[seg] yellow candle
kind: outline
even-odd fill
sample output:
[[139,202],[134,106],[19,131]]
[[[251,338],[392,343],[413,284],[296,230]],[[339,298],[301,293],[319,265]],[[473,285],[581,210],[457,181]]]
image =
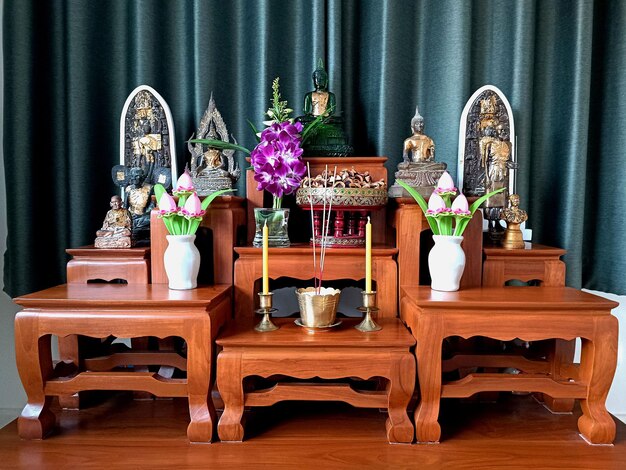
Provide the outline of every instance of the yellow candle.
[[262,294],[269,294],[268,255],[268,237],[269,233],[267,223],[263,226],[262,237]]
[[365,243],[366,247],[366,264],[365,291],[369,293],[372,291],[371,266],[371,247],[372,243],[371,226],[370,219],[368,216],[367,223],[365,229],[365,233],[366,239]]

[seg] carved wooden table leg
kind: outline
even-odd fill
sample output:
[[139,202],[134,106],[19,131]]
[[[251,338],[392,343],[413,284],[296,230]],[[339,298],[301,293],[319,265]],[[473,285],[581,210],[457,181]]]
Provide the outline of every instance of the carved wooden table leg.
[[410,352],[402,354],[395,354],[390,367],[387,386],[388,400],[388,418],[386,422],[387,437],[390,443],[412,443],[414,438],[414,428],[407,414],[407,407],[413,393],[415,384],[415,358]]
[[587,399],[581,399],[580,403],[583,414],[578,421],[579,432],[592,444],[611,444],[615,438],[616,428],[613,419],[606,409],[605,403],[615,371],[617,362],[617,346],[618,342],[617,333],[617,318],[612,316],[596,318],[596,325],[595,334],[593,340],[582,339],[582,345],[580,369],[581,380],[588,384]]
[[188,330],[186,337],[188,351],[187,358],[188,400],[189,401],[190,423],[187,429],[187,436],[191,442],[211,442],[213,434],[213,424],[216,420],[216,414],[213,402],[210,397],[210,393],[212,386],[212,346],[210,318],[203,319],[201,326],[198,322],[189,322],[186,328]]
[[415,418],[416,438],[417,442],[439,442],[441,431],[438,419],[440,405],[442,378],[442,357],[443,325],[440,317],[423,316],[420,320],[420,327],[414,331],[417,341],[416,352],[418,368],[418,378],[420,390],[420,400],[419,405],[415,412]]
[[218,434],[221,441],[243,441],[244,429],[242,424],[242,420],[244,409],[244,393],[241,372],[242,359],[240,352],[222,351],[219,355],[217,361],[217,378],[218,388],[224,403],[224,411],[218,423]]
[[42,439],[51,432],[55,424],[55,417],[49,408],[51,398],[44,395],[44,383],[52,374],[52,366],[50,340],[50,335],[46,335],[40,338],[38,332],[38,315],[30,313],[17,313],[15,321],[15,332],[16,360],[21,380],[27,396],[27,403],[18,419],[18,433],[21,438],[28,439]]

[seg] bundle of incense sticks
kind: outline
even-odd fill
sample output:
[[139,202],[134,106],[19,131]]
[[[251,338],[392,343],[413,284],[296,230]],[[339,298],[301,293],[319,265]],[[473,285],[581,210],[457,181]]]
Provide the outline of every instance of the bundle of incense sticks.
[[[314,289],[318,295],[322,286],[326,249],[328,244],[327,240],[330,223],[333,199],[333,194],[330,190],[330,199],[328,202],[328,212],[326,211],[327,203],[327,197],[328,191],[324,191],[323,196],[322,227],[322,232],[320,238],[320,261],[318,270],[316,248],[316,240],[313,205],[312,199],[310,167],[309,162],[307,162],[307,168],[309,187],[309,199],[310,207],[313,247]],[[328,175],[328,166],[326,165],[324,176],[326,186]],[[335,165],[333,181],[336,178],[337,168]]]

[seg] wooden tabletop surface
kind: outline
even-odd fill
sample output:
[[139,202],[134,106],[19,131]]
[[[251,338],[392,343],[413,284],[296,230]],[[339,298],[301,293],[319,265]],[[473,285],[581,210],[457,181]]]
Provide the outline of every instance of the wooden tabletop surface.
[[402,322],[396,318],[380,319],[376,322],[382,326],[382,330],[376,332],[362,333],[353,327],[362,320],[358,318],[341,319],[343,324],[327,330],[309,333],[307,329],[294,324],[295,318],[277,318],[272,321],[281,328],[275,331],[261,333],[253,330],[252,325],[247,322],[232,323],[219,337],[216,342],[223,346],[260,346],[267,347],[300,346],[329,347],[385,347],[408,348],[415,344],[415,341]]
[[554,310],[609,310],[619,306],[616,302],[569,287],[490,287],[462,289],[455,292],[444,292],[432,290],[429,286],[406,286],[401,288],[401,297],[408,296],[409,299],[420,307],[427,307],[453,309],[477,309],[517,309],[549,311]]
[[525,249],[506,249],[501,246],[496,246],[485,244],[483,248],[484,253],[488,255],[503,255],[509,257],[521,257],[525,258],[532,257],[561,256],[567,253],[565,249],[553,247],[527,242],[525,242]]
[[16,298],[14,302],[26,308],[52,308],[56,307],[89,308],[116,308],[150,306],[162,308],[166,306],[174,308],[206,306],[220,301],[231,291],[231,286],[226,284],[199,287],[195,289],[185,290],[170,290],[166,284],[121,284],[94,283],[90,284],[65,284]]
[[[312,245],[305,243],[296,243],[286,248],[269,248],[269,252],[270,256],[275,255],[283,255],[296,256],[303,255],[312,256]],[[325,251],[327,255],[338,255],[350,257],[365,257],[365,247],[343,248],[329,248]],[[386,245],[373,245],[371,254],[381,256],[391,256],[398,253],[398,249],[394,247]],[[244,247],[235,247],[235,252],[241,255],[253,255],[260,254],[263,249],[250,246]],[[315,248],[319,251],[319,245]]]

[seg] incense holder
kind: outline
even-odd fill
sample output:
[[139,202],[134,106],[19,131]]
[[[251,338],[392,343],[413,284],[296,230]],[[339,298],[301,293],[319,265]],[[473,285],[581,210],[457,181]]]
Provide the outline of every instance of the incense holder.
[[318,293],[313,286],[308,288],[301,288],[296,290],[296,294],[300,310],[300,318],[302,326],[309,328],[327,328],[336,323],[336,315],[340,297],[341,291],[333,288],[321,288]]

